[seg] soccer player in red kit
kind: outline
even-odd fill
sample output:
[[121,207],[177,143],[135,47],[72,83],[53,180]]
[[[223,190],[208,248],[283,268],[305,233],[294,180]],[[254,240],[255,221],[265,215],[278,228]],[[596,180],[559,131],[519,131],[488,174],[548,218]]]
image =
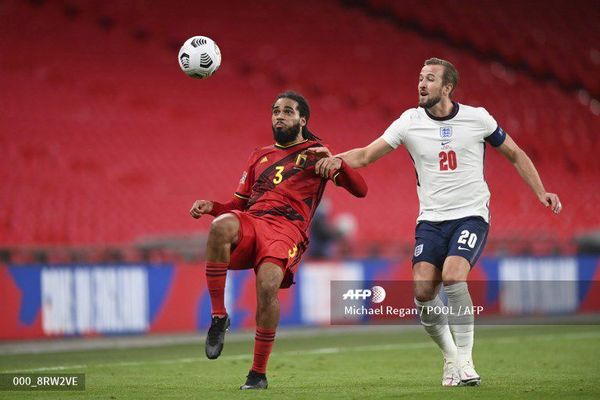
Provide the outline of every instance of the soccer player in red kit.
[[[206,277],[212,305],[212,321],[206,340],[205,349],[208,359],[217,359],[223,350],[225,333],[230,324],[224,301],[225,282],[228,269],[245,269],[254,268],[256,275],[257,303],[254,360],[245,384],[240,389],[267,389],[266,367],[273,344],[280,315],[277,293],[280,288],[289,288],[293,283],[293,277],[302,255],[308,244],[307,230],[324,191],[327,180],[315,174],[315,165],[320,156],[306,153],[306,149],[322,146],[318,138],[309,131],[307,125],[310,115],[310,108],[303,96],[294,92],[285,92],[278,95],[272,107],[272,128],[275,144],[256,149],[251,155],[233,199],[226,203],[204,200],[195,201],[190,213],[195,219],[206,213],[216,217],[211,225],[207,243]],[[367,190],[366,183],[356,171],[342,163],[340,168],[332,172],[329,178],[357,197],[365,197]]]

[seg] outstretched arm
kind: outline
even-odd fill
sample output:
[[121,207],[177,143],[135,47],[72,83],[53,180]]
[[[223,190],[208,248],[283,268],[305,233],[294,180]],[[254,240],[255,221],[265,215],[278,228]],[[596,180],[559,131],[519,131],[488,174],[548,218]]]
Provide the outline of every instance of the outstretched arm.
[[514,142],[510,136],[506,135],[505,141],[497,148],[503,156],[509,160],[517,170],[520,175],[537,196],[540,202],[546,206],[550,206],[553,212],[557,214],[562,210],[562,205],[557,194],[547,192],[535,167],[531,160],[523,150]]
[[325,177],[329,177],[331,172],[340,168],[342,160],[346,162],[349,167],[354,168],[364,167],[372,163],[382,157],[386,154],[394,150],[384,139],[378,138],[366,147],[353,149],[337,155],[334,158],[326,147],[308,149],[308,151],[320,156],[325,157],[318,161],[315,168],[315,173]]
[[196,200],[191,208],[190,213],[193,218],[198,219],[204,214],[208,214],[216,217],[217,216],[232,210],[240,210],[244,208],[247,203],[247,199],[241,197],[237,195],[235,195],[232,200],[226,203],[222,203],[214,201],[206,200]]
[[367,166],[393,150],[395,150],[386,141],[381,138],[378,138],[367,146],[366,147],[353,149],[337,155],[335,156],[342,159],[352,168],[359,168]]
[[355,170],[347,165],[344,161],[340,159],[341,163],[340,168],[334,171],[331,178],[336,185],[343,187],[354,196],[361,198],[366,196],[368,189],[367,185],[363,177]]

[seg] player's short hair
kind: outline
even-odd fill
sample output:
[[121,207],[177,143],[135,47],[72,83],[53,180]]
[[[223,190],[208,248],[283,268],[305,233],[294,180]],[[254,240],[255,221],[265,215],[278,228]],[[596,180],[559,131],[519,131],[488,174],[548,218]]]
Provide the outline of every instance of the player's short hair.
[[300,94],[294,91],[286,91],[277,95],[275,102],[282,98],[287,98],[297,102],[298,104],[298,110],[300,117],[304,117],[306,120],[306,124],[302,130],[302,134],[305,139],[314,140],[321,140],[308,130],[308,123],[310,116],[310,107],[306,99]]
[[452,63],[449,62],[449,61],[434,57],[433,57],[424,61],[424,66],[429,65],[440,65],[444,66],[444,72],[442,78],[442,84],[445,85],[449,83],[452,84],[452,89],[449,94],[450,98],[456,88],[458,84],[459,78],[459,74],[457,70]]

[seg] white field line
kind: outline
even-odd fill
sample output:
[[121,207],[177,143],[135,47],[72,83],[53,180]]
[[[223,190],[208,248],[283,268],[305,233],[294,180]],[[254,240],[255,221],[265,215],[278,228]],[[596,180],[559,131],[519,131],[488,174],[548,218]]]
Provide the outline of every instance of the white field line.
[[[278,352],[273,352],[272,356],[296,356],[345,353],[372,351],[384,351],[410,349],[416,349],[434,347],[433,342],[416,342],[414,343],[406,343],[358,346],[352,347],[335,347],[319,348],[308,350],[301,350]],[[96,364],[82,364],[51,366],[27,369],[9,370],[0,371],[2,373],[21,373],[86,369],[90,367],[134,367],[149,364],[173,364],[203,362],[209,361],[203,357],[194,357],[192,358],[184,358],[160,360],[120,362],[115,362]],[[489,339],[485,338],[479,339],[478,341],[491,343],[502,344],[521,342],[525,340],[543,340],[566,339],[576,340],[589,339],[594,339],[600,337],[600,332],[581,332],[579,333],[562,333],[535,335],[515,336]],[[252,360],[252,354],[239,354],[237,355],[224,355],[219,358],[223,360]]]

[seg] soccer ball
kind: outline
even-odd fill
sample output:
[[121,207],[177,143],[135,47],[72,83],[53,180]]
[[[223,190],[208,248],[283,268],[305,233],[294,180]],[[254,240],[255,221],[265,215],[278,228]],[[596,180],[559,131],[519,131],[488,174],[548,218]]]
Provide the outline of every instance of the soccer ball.
[[188,39],[182,46],[178,56],[179,64],[184,73],[193,78],[202,79],[208,78],[219,68],[221,61],[221,53],[219,48],[213,40],[204,36],[195,36]]

